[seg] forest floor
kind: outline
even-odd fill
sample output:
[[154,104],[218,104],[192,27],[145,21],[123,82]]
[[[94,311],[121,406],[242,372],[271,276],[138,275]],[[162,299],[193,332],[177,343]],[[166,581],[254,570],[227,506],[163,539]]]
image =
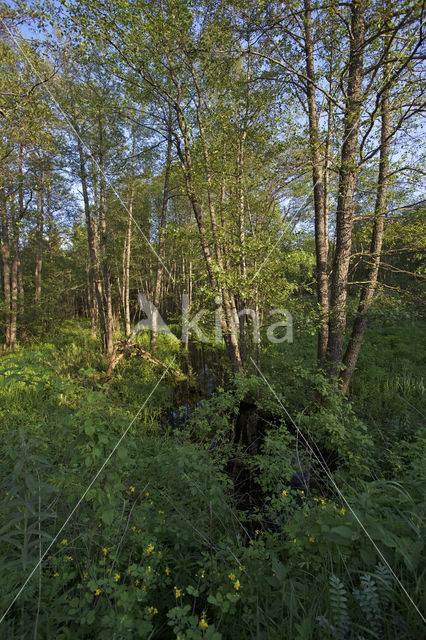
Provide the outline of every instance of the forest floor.
[[[107,362],[84,321],[68,321],[48,338],[24,346],[0,358],[0,401],[2,421],[0,495],[1,636],[5,638],[256,638],[268,640],[287,638],[422,638],[421,602],[424,595],[424,495],[425,389],[424,366],[425,323],[372,327],[363,348],[349,399],[331,394],[312,366],[313,337],[299,334],[292,345],[267,345],[261,359],[262,378],[255,373],[231,378],[222,352],[193,349],[191,370],[177,344],[160,336],[157,357],[186,374],[182,381],[136,356],[121,361],[112,380],[105,381]],[[315,390],[330,397],[325,409],[315,405]],[[240,447],[229,438],[241,426]],[[148,336],[141,336],[141,344],[147,346]]]

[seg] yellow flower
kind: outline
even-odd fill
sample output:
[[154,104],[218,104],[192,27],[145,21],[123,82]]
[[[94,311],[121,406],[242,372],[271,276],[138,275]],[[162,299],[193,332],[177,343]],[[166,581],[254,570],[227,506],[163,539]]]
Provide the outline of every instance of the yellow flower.
[[309,540],[312,544],[313,543],[315,542],[315,538],[313,536],[309,536]]
[[203,630],[207,629],[208,628],[208,624],[205,619],[205,618],[202,617],[199,622],[199,627]]
[[163,515],[165,513],[164,510],[158,510],[158,514],[161,515]]
[[155,607],[152,606],[148,608],[149,612],[155,615],[158,614],[158,609]]
[[53,574],[53,577],[59,577],[59,572],[58,574],[57,572]]
[[239,570],[242,571],[246,570],[245,569],[245,566],[239,566]]
[[140,580],[138,579],[135,580],[135,585],[138,586],[140,582]]
[[249,540],[249,544],[252,545],[254,545],[254,540]]
[[238,591],[239,590],[241,585],[240,584],[239,580],[236,580],[234,583],[234,589]]
[[165,570],[166,575],[169,575],[170,574],[170,570],[169,567],[166,567]]
[[338,512],[342,515],[346,514],[345,513],[345,509],[343,508]]
[[106,556],[108,552],[107,548],[104,547],[102,550],[104,556]]
[[64,559],[69,561],[73,559],[72,556],[64,556]]
[[145,570],[145,575],[149,574],[151,571],[151,566],[148,566],[146,572]]
[[282,489],[282,496],[286,496],[288,495],[288,491],[284,489],[283,491]]
[[228,576],[231,581],[235,581],[236,577],[233,573],[230,573],[229,576]]
[[63,539],[60,544],[65,545],[69,542],[68,541],[67,539]]
[[135,532],[136,530],[136,526],[132,526],[132,531]]
[[294,542],[296,545],[297,540],[295,537],[293,540],[293,544]]
[[150,553],[154,550],[154,546],[150,543],[147,548],[146,551],[148,553]]
[[83,574],[83,576],[86,580],[88,577],[88,573],[86,570]]
[[200,572],[200,577],[203,579],[205,576],[205,569],[202,569],[201,574]]
[[99,596],[101,594],[101,590],[100,589],[96,589],[94,593],[95,596]]
[[146,492],[145,495],[145,497],[149,497],[150,493],[149,495],[149,492]]
[[255,531],[256,536],[258,536],[260,532],[257,528]]
[[175,593],[175,597],[178,598],[182,595],[182,590],[177,588],[176,586],[174,587]]
[[117,572],[114,576],[114,581],[117,582],[120,580],[120,574],[118,573]]
[[132,494],[135,490],[135,487],[134,486],[130,486],[129,489],[129,490]]

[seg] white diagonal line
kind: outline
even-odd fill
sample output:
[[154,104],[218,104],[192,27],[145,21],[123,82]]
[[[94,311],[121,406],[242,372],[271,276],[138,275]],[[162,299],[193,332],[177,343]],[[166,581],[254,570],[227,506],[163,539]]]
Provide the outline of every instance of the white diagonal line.
[[41,564],[51,548],[72,517],[101,473],[121,443],[147,403],[159,385],[174,362],[177,356],[174,356],[172,360],[143,403],[107,457],[81,496],[63,524],[33,569],[30,573],[6,610],[0,618],[0,625],[13,605],[19,597],[34,574]]
[[408,592],[383,554],[368,532],[364,525],[337,485],[328,467],[321,461],[304,435],[268,381],[263,374],[254,360],[250,358],[258,372],[268,387],[303,440],[326,474],[341,499],[350,511],[361,528],[392,575],[394,579],[415,609],[425,624],[426,619]]
[[[107,178],[104,172],[97,161],[93,156],[90,150],[75,128],[72,122],[53,94],[46,83],[45,89],[57,107],[67,123],[83,146],[85,150],[90,156],[97,169],[102,176],[106,183],[112,190],[122,206],[129,216],[157,258],[161,263],[163,267],[173,282],[176,281],[153,246],[134,217],[129,211],[127,206],[116,189]],[[2,18],[0,17],[1,22],[4,28],[8,33],[18,49],[32,70],[39,79],[43,80],[42,76],[37,70],[20,45],[17,38],[10,30]]]

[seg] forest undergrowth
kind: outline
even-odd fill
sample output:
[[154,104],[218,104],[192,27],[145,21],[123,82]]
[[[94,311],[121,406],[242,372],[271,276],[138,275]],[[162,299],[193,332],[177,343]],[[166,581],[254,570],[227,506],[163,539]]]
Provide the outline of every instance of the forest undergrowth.
[[[25,346],[0,358],[2,421],[0,555],[2,586],[0,598],[2,638],[207,638],[211,639],[422,638],[423,625],[419,612],[424,594],[424,383],[419,346],[424,338],[425,325],[373,328],[361,357],[372,366],[361,370],[349,400],[332,393],[326,407],[315,404],[315,388],[327,396],[326,382],[307,366],[310,337],[304,336],[293,346],[269,345],[261,368],[274,393],[253,370],[204,395],[197,391],[197,378],[191,371],[182,383],[138,357],[124,359],[109,382],[104,379],[106,362],[84,321],[67,321],[54,336]],[[250,404],[263,419],[261,432],[253,427],[253,415],[248,419],[244,442],[238,446],[228,438],[241,416],[241,407]],[[166,420],[179,395],[176,385],[186,386],[197,396],[190,411],[184,406],[179,429]],[[187,368],[177,345],[160,336],[157,356],[179,368]],[[335,454],[327,467],[315,457],[327,451]]]

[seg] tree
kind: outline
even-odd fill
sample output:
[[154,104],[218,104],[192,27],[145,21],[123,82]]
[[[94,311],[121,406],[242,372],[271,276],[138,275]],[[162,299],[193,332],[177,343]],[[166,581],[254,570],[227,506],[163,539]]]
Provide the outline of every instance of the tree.
[[[286,86],[299,95],[302,87],[306,95],[306,107],[309,135],[309,157],[312,168],[317,270],[317,296],[320,312],[318,338],[318,364],[333,381],[339,376],[345,389],[348,385],[355,367],[378,277],[385,215],[391,144],[424,106],[423,91],[419,82],[420,48],[423,42],[422,13],[418,6],[408,3],[396,10],[392,6],[358,1],[341,7],[317,5],[313,10],[309,0],[304,0],[303,6],[278,8],[273,12],[260,13],[254,28],[261,36],[262,46],[254,53],[281,71]],[[348,347],[345,351],[350,266],[353,260],[352,243],[356,208],[367,172],[372,170],[378,154],[376,201],[369,258],[371,266],[366,282],[361,291],[359,306]],[[333,163],[337,174],[334,242],[329,256],[329,219],[328,212],[330,153],[331,145],[339,157],[338,163]],[[347,56],[342,52],[342,41],[347,42]],[[327,110],[318,109],[318,104],[327,105]],[[336,45],[336,32],[340,40],[338,49]]]

